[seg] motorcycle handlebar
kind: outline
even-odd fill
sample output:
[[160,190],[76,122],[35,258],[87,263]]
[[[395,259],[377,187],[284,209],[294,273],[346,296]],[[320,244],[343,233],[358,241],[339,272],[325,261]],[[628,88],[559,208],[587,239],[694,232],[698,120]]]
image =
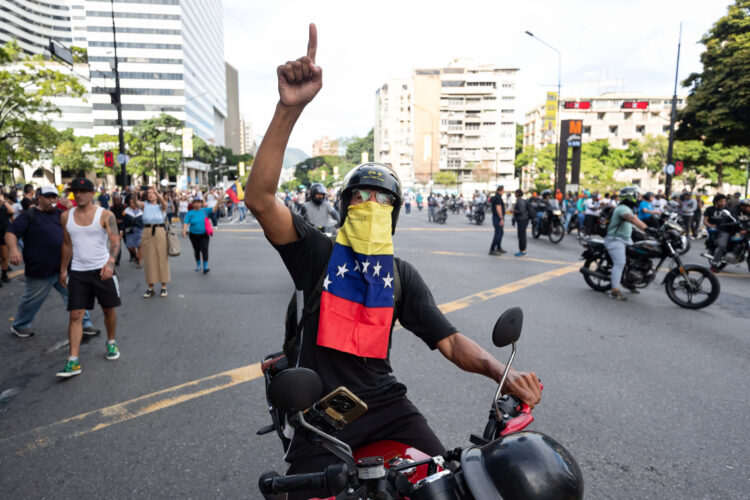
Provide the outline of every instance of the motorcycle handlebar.
[[287,492],[316,490],[323,489],[335,494],[344,489],[348,482],[348,472],[346,464],[335,464],[329,466],[322,472],[297,474],[286,476],[281,476],[274,471],[264,473],[259,480],[259,487],[262,493],[266,495]]

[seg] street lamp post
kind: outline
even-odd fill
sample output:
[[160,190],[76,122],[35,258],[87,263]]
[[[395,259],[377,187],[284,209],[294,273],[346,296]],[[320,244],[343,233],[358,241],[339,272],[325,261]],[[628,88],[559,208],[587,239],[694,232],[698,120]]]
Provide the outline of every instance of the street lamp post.
[[558,169],[558,163],[559,141],[560,135],[558,131],[558,124],[560,121],[560,101],[561,97],[560,93],[561,89],[561,52],[555,47],[537,37],[532,33],[526,29],[525,33],[529,36],[533,38],[556,52],[558,56],[558,71],[557,94],[557,105],[555,121],[555,136],[556,140],[555,151],[555,169]]

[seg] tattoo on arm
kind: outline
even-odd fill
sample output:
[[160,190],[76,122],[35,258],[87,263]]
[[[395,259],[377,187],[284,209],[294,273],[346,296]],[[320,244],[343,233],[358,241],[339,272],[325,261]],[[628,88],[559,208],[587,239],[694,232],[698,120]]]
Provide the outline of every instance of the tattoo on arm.
[[117,225],[116,219],[114,214],[110,212],[107,221],[107,228],[109,236],[110,242],[110,256],[115,260],[120,249],[120,242],[119,231]]

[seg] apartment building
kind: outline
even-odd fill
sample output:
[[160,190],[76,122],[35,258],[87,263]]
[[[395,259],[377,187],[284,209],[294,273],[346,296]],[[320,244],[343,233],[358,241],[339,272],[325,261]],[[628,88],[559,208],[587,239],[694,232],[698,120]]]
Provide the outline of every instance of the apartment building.
[[[605,139],[615,148],[625,148],[630,141],[648,135],[668,135],[672,101],[672,96],[647,96],[635,94],[605,93],[599,96],[574,99],[562,99],[559,106],[560,120],[575,119],[583,120],[582,141],[587,142]],[[534,147],[541,150],[546,144],[556,144],[555,130],[544,130],[545,103],[526,112],[523,143],[525,148]],[[685,97],[678,97],[677,110],[682,109],[685,105]]]
[[240,154],[250,154],[254,155],[257,147],[254,139],[252,122],[248,120],[242,115],[240,115],[240,128],[241,132],[240,137]]
[[409,170],[407,178],[420,185],[429,185],[440,170],[456,172],[459,182],[487,189],[497,184],[505,184],[507,188],[514,187],[515,129],[513,118],[515,111],[517,69],[475,64],[465,60],[453,60],[444,68],[415,68],[411,80],[392,80],[385,85],[376,93],[375,154],[378,161],[392,164],[396,170]]
[[313,152],[312,157],[321,156],[337,156],[339,153],[339,145],[338,141],[329,139],[327,136],[323,136],[321,139],[314,141],[312,149]]

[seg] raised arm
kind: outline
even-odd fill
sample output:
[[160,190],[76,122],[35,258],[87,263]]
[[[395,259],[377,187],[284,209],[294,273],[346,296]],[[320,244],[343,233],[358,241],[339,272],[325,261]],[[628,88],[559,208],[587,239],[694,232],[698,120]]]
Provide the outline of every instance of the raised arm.
[[284,153],[290,136],[296,122],[306,105],[311,102],[322,86],[322,69],[315,65],[317,46],[317,31],[314,24],[310,24],[307,55],[294,61],[289,61],[277,68],[278,88],[280,98],[268,129],[258,149],[245,190],[245,204],[259,222],[269,240],[275,244],[284,244],[297,240],[299,237],[293,225],[290,212],[275,196],[282,167]]

